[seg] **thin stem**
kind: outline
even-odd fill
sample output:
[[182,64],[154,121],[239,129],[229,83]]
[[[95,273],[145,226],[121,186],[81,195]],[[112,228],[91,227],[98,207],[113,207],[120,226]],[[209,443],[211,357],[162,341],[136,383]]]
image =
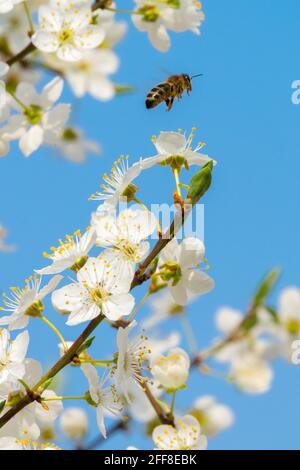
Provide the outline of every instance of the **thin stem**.
[[27,46],[18,53],[12,57],[6,62],[7,64],[7,65],[11,66],[15,63],[21,61],[28,55],[37,49],[36,48],[32,43],[29,43]]
[[23,5],[27,19],[28,19],[29,27],[29,32],[31,36],[34,32],[34,27],[30,11],[26,0],[24,0],[23,3]]
[[173,425],[174,421],[173,417],[169,417],[165,415],[164,411],[161,406],[153,395],[146,383],[145,383],[141,385],[143,390],[149,401],[156,413],[162,424],[166,424]]
[[19,106],[26,112],[27,112],[31,109],[26,105],[16,96],[14,92],[13,92],[7,88],[6,89],[7,93],[9,93]]
[[116,363],[116,361],[114,360],[103,360],[83,359],[79,361],[82,363],[86,363],[94,365],[96,367],[101,367],[109,369],[113,367]]
[[42,401],[55,401],[72,400],[85,400],[87,399],[83,396],[59,396],[55,397],[47,397],[43,398],[42,396]]
[[63,336],[55,325],[43,315],[41,314],[40,313],[39,318],[52,329],[59,338],[63,346],[65,353],[68,349],[68,348],[65,341]]
[[128,322],[131,322],[134,318],[135,316],[143,305],[144,305],[151,295],[151,292],[147,292],[143,298],[142,298],[140,302],[132,312],[128,319]]
[[104,7],[103,9],[103,1],[102,3],[101,0],[98,2],[96,1],[92,6],[92,11],[94,11],[98,9],[98,8],[113,12],[113,13],[126,14],[132,15],[133,14],[137,14],[141,15],[143,13],[136,10],[122,9],[110,7]]
[[172,416],[173,418],[174,414],[174,411],[176,399],[177,390],[176,389],[173,393],[172,400],[170,408],[170,416]]
[[174,169],[173,172],[175,179],[176,184],[177,192],[179,196],[179,197],[183,197],[181,195],[180,182],[179,173],[178,169]]

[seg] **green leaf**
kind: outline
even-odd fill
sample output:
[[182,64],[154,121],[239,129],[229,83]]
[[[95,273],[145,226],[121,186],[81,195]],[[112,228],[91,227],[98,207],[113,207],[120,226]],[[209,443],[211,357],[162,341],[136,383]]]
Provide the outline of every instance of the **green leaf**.
[[256,314],[252,314],[243,321],[242,326],[244,330],[249,331],[257,325],[258,321],[257,315]]
[[266,299],[270,294],[279,278],[281,271],[279,268],[275,268],[267,274],[267,275],[263,280],[259,286],[253,300],[253,306],[256,307],[263,305]]
[[269,306],[265,306],[265,307],[267,311],[271,316],[274,322],[274,323],[279,324],[280,322],[279,316],[277,312],[273,308]]
[[119,85],[115,85],[115,91],[117,95],[125,95],[131,93],[133,93],[135,89],[134,88],[133,86],[124,84],[117,84]]
[[212,178],[213,162],[211,161],[204,166],[202,168],[198,173],[193,176],[190,182],[190,188],[187,196],[191,201],[194,206],[200,199],[208,190],[212,182]]
[[0,415],[3,410],[5,406],[6,402],[6,400],[5,400],[1,402],[0,403]]
[[93,342],[95,338],[95,336],[94,336],[90,338],[81,345],[77,351],[76,354],[79,355],[84,351],[88,349],[89,349]]

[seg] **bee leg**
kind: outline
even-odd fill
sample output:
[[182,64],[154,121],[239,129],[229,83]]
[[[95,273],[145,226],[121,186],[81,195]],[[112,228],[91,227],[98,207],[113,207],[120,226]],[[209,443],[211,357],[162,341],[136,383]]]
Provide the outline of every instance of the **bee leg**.
[[172,98],[167,98],[165,102],[166,102],[167,107],[167,111],[170,111],[173,105],[174,99],[174,97],[170,97]]

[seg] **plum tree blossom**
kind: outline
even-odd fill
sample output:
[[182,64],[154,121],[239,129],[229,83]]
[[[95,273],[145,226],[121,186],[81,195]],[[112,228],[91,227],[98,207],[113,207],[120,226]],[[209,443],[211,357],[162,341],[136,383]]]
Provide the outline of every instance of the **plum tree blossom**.
[[194,269],[203,261],[205,250],[204,245],[199,239],[193,238],[185,238],[179,246],[176,239],[172,240],[162,252],[160,258],[160,275],[163,280],[168,282],[170,292],[175,303],[179,305],[185,305],[193,294],[201,295],[211,291],[214,287],[214,282],[207,274],[202,271]]
[[[68,448],[88,450],[100,446],[116,433],[137,428],[154,442],[149,447],[164,451],[184,451],[203,450],[208,447],[207,438],[211,439],[235,424],[234,403],[225,405],[209,394],[199,397],[195,392],[200,375],[219,378],[214,387],[237,387],[240,392],[252,396],[269,392],[275,375],[274,362],[282,357],[297,364],[300,333],[300,286],[283,288],[274,306],[272,294],[279,276],[279,269],[271,270],[261,281],[244,308],[219,307],[214,318],[219,337],[208,340],[209,329],[200,339],[206,345],[199,347],[198,331],[202,316],[190,322],[189,306],[214,289],[215,281],[209,276],[204,244],[197,234],[187,237],[186,223],[197,211],[197,207],[213,185],[216,161],[203,152],[205,143],[193,144],[196,127],[191,132],[163,130],[151,139],[156,149],[152,157],[137,145],[142,137],[134,134],[133,155],[117,157],[109,174],[104,173],[99,191],[90,197],[100,205],[88,211],[84,233],[73,229],[83,222],[76,221],[66,237],[44,254],[48,261],[44,267],[33,266],[34,275],[27,279],[23,288],[11,287],[7,296],[4,292],[0,320],[0,340],[0,450],[59,450],[63,434],[68,440]],[[83,163],[90,153],[99,154],[101,145],[85,136],[91,133],[78,120],[78,112],[85,96],[98,101],[89,118],[96,121],[100,139],[110,122],[102,111],[103,101],[114,99],[122,118],[127,119],[125,109],[118,108],[118,96],[135,90],[131,83],[115,82],[114,75],[122,66],[130,70],[129,63],[116,48],[132,21],[136,29],[134,39],[142,32],[146,32],[153,46],[163,53],[170,49],[172,34],[190,31],[199,36],[204,17],[201,3],[194,0],[133,0],[131,9],[124,10],[120,0],[0,0],[0,157],[11,154],[17,141],[22,154],[27,157],[44,146],[49,153],[63,157],[71,163]],[[40,355],[37,359],[27,357],[29,333],[13,331],[26,328],[31,317],[52,330],[49,339],[43,329],[40,344],[29,349]],[[0,256],[14,248],[6,242],[7,230],[0,225]],[[157,216],[157,205],[172,207],[172,220],[165,226],[164,214]],[[110,165],[111,149],[107,146],[102,158],[93,164]],[[166,200],[161,200],[161,185],[169,186],[169,177],[173,189]],[[87,407],[94,408],[99,431],[94,432]],[[64,174],[65,192],[78,191],[70,182],[68,169]],[[124,152],[123,134],[116,129],[115,145]],[[37,223],[33,230],[41,237],[48,228]],[[45,372],[40,360],[55,358]],[[222,289],[214,291],[214,302],[221,302]],[[76,170],[86,184],[85,171],[78,165]],[[16,277],[22,273],[23,265],[18,257]],[[123,448],[137,450],[130,438]],[[152,176],[153,169],[163,174],[162,180]],[[2,269],[2,285],[9,273]],[[4,164],[2,178],[9,178]],[[150,298],[149,316],[144,316]],[[30,338],[33,343],[36,337],[32,330]],[[158,125],[159,119],[146,125]],[[146,65],[148,56],[141,56]],[[56,419],[61,427],[57,433]],[[71,401],[75,406],[62,405]],[[69,98],[65,104],[63,93]],[[54,192],[56,182],[51,180]],[[77,213],[77,206],[70,213]]]
[[234,416],[233,412],[231,408],[227,406],[217,402],[216,398],[212,396],[202,396],[195,401],[193,409],[190,412],[199,422],[205,435],[209,437],[215,436],[230,427],[234,424]]
[[73,439],[81,439],[87,434],[88,428],[88,418],[86,412],[81,408],[76,407],[72,407],[65,410],[62,414],[60,418],[60,427],[62,431],[68,438]]
[[107,377],[100,382],[97,371],[91,364],[84,364],[80,367],[88,380],[89,384],[89,390],[90,398],[96,408],[97,418],[98,427],[104,438],[107,436],[104,421],[104,412],[105,410],[116,415],[120,414],[123,408],[123,403],[114,386],[104,387]]
[[150,368],[151,366],[151,372],[156,380],[164,387],[168,390],[175,390],[185,385],[189,375],[190,361],[188,354],[184,350],[180,348],[170,350],[167,356],[159,355],[158,357],[154,357],[151,361]]
[[114,164],[109,175],[105,174],[103,178],[104,183],[101,186],[102,192],[97,192],[90,197],[91,200],[104,201],[98,208],[98,212],[112,212],[116,207],[120,200],[126,200],[130,201],[138,188],[132,183],[139,175],[143,169],[139,161],[130,166],[128,157],[121,156]]
[[35,271],[41,275],[51,275],[60,273],[70,268],[72,270],[76,272],[85,264],[88,259],[88,254],[95,244],[96,240],[96,231],[92,229],[88,230],[82,235],[79,230],[75,232],[73,236],[68,235],[65,242],[61,241],[57,248],[52,247],[52,254],[44,253],[44,256],[52,261],[52,265]]
[[156,427],[153,432],[153,440],[156,446],[160,450],[206,450],[207,446],[207,440],[205,436],[201,434],[201,428],[197,420],[193,416],[187,415],[176,421],[176,427],[169,425],[161,425]]
[[121,212],[118,219],[112,216],[95,213],[92,217],[92,226],[96,230],[98,246],[109,247],[101,253],[101,259],[105,259],[109,262],[115,262],[119,264],[121,270],[127,273],[128,278],[133,279],[136,264],[146,257],[150,249],[150,244],[146,240],[155,230],[157,226],[157,220],[153,213],[150,213],[144,210],[135,210],[129,209]]
[[0,310],[10,312],[11,316],[6,316],[0,317],[0,325],[9,325],[10,330],[25,328],[28,324],[30,317],[39,316],[43,310],[43,305],[42,300],[53,291],[61,280],[62,276],[58,275],[53,277],[48,284],[41,288],[42,281],[42,277],[35,275],[30,277],[26,280],[25,287],[22,289],[15,287],[10,287],[10,296],[4,296],[3,301],[3,305]]
[[1,0],[0,5],[0,14],[5,14],[13,10],[14,6],[22,2],[24,0]]
[[130,279],[120,271],[119,266],[114,265],[110,266],[106,261],[95,258],[89,258],[84,267],[79,270],[77,274],[77,282],[74,282],[53,292],[52,297],[52,304],[58,311],[69,314],[67,325],[74,325],[91,320],[102,314],[111,321],[115,321],[131,313],[134,305],[134,297],[129,293],[130,283]]
[[171,45],[171,41],[167,29],[177,32],[181,32],[190,30],[199,35],[199,28],[204,19],[204,15],[201,9],[201,3],[194,2],[193,0],[167,0],[163,1],[157,0],[135,0],[138,14],[132,17],[133,22],[139,31],[143,32],[147,32],[150,41],[155,48],[162,52],[167,52]]
[[18,85],[15,94],[17,114],[11,115],[2,129],[3,134],[3,138],[9,141],[20,139],[19,143],[20,149],[27,158],[44,143],[49,144],[53,144],[61,133],[68,119],[70,110],[70,105],[62,103],[54,105],[60,97],[63,90],[63,79],[56,77],[46,85],[40,96],[36,91],[33,85],[23,82]]
[[143,334],[132,339],[129,339],[129,334],[136,325],[136,321],[129,324],[126,328],[119,328],[117,335],[118,355],[117,366],[114,374],[117,387],[122,391],[127,401],[130,402],[129,389],[134,384],[139,384],[143,383],[142,370],[142,366],[147,360],[147,355],[149,351],[147,339]]
[[105,31],[99,26],[92,24],[92,12],[87,6],[79,5],[78,7],[66,10],[49,6],[41,6],[39,9],[39,26],[32,37],[32,41],[36,48],[47,53],[56,53],[58,58],[71,62],[80,60],[83,56],[84,51],[96,48],[105,39]]
[[204,143],[199,143],[197,147],[193,150],[192,150],[191,146],[194,136],[193,132],[187,137],[181,132],[167,132],[163,131],[157,138],[153,137],[152,141],[158,153],[155,156],[142,159],[141,164],[143,169],[151,168],[152,166],[157,164],[164,165],[169,165],[172,167],[181,169],[181,167],[189,168],[190,165],[197,165],[202,166],[212,160],[209,156],[198,152],[203,148]]
[[9,331],[6,329],[2,329],[0,332],[0,383],[8,381],[16,381],[24,376],[25,372],[25,368],[24,361],[26,355],[29,342],[29,335],[27,331],[22,332],[16,337],[14,341],[11,340]]

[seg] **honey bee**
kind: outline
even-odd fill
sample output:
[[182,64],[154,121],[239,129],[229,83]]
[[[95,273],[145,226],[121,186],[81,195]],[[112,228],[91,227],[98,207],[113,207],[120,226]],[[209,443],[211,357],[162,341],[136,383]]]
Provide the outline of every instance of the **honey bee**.
[[160,103],[165,102],[167,107],[167,111],[171,110],[175,97],[180,101],[185,90],[189,96],[192,90],[192,82],[193,78],[199,77],[203,75],[201,74],[190,77],[188,74],[171,75],[167,80],[161,83],[156,86],[148,93],[145,104],[147,109],[151,109],[159,105]]

